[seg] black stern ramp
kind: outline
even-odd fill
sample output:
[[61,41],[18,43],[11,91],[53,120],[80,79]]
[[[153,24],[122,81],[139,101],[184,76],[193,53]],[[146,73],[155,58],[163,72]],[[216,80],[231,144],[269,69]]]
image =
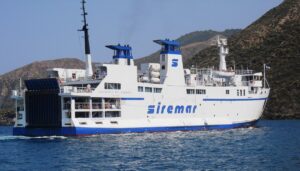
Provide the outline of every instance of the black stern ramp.
[[25,80],[25,84],[27,88],[25,95],[26,117],[27,127],[34,128],[57,128],[61,127],[61,99],[59,95],[60,90],[59,81],[55,78],[49,78],[45,79],[37,79]]

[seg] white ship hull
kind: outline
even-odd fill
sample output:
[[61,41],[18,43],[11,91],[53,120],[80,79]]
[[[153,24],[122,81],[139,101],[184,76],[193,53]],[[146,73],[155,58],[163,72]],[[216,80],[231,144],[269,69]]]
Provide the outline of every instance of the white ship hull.
[[[73,136],[82,135],[100,134],[123,133],[159,132],[172,131],[193,131],[200,130],[223,129],[246,127],[253,126],[261,116],[267,100],[269,89],[262,89],[260,93],[253,95],[249,94],[242,97],[235,96],[236,87],[206,87],[206,95],[191,95],[187,96],[182,88],[183,96],[180,95],[181,88],[177,88],[177,92],[169,95],[155,94],[153,93],[147,94],[143,97],[137,95],[133,96],[119,94],[120,104],[120,109],[122,112],[122,117],[108,118],[94,118],[90,117],[86,118],[72,118],[62,120],[64,126],[61,128],[34,128],[14,127],[14,135],[26,135],[30,136],[51,135]],[[74,107],[74,111],[85,111],[91,113],[94,111],[108,111],[114,109],[82,109],[76,110]],[[231,89],[233,95],[224,96],[218,98],[220,92],[225,92],[225,89]],[[107,94],[105,95],[99,95],[103,98],[112,96]],[[167,87],[162,89],[167,91]]]

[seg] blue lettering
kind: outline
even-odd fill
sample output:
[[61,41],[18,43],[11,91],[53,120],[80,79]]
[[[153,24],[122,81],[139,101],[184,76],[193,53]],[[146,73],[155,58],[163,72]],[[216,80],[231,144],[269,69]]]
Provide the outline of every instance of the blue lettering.
[[161,114],[163,114],[166,107],[164,104],[162,107]]
[[172,114],[173,110],[173,106],[169,105],[171,106],[168,106],[167,110],[168,114]]
[[195,104],[193,108],[193,113],[197,112],[196,111],[197,106]]
[[175,113],[183,113],[184,111],[184,106],[182,104],[181,106],[177,105],[175,108]]
[[154,112],[155,105],[149,105],[148,108],[148,112],[147,113],[149,114],[153,114]]
[[192,107],[193,106],[189,105],[186,107],[186,113],[191,113]]
[[159,101],[158,106],[156,112],[158,114],[160,110],[160,105],[161,103]]
[[176,105],[175,107],[172,105],[167,105],[169,106],[163,105],[162,106],[160,101],[157,105],[149,105],[148,108],[147,114],[164,114],[165,112],[169,114],[185,114],[196,113],[197,107],[197,105],[186,105],[188,106],[180,105]]

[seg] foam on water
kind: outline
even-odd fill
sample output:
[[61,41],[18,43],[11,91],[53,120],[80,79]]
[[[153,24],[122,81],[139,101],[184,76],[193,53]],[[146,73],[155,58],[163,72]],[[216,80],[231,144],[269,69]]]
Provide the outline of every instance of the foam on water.
[[21,136],[5,135],[1,136],[0,137],[0,141],[13,140],[22,140],[37,139],[47,139],[51,140],[56,139],[67,139],[67,137],[61,136],[41,136],[35,137]]

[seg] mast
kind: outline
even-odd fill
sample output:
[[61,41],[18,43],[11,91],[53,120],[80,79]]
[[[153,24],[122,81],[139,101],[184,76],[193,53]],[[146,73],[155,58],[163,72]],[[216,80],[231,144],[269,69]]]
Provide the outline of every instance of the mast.
[[217,39],[217,44],[219,48],[219,56],[220,60],[219,63],[219,70],[222,71],[227,71],[226,60],[226,55],[228,55],[227,39],[220,39],[220,36],[218,36]]
[[266,88],[266,83],[265,85],[266,81],[266,65],[264,62],[263,67],[263,88]]
[[89,41],[88,26],[86,16],[89,14],[86,12],[85,5],[86,1],[84,0],[82,0],[81,5],[82,3],[82,8],[81,8],[83,13],[81,14],[83,17],[83,26],[81,30],[78,31],[83,31],[84,33],[85,52],[86,60],[86,72],[85,77],[86,79],[92,76],[93,74],[91,59],[90,45]]

